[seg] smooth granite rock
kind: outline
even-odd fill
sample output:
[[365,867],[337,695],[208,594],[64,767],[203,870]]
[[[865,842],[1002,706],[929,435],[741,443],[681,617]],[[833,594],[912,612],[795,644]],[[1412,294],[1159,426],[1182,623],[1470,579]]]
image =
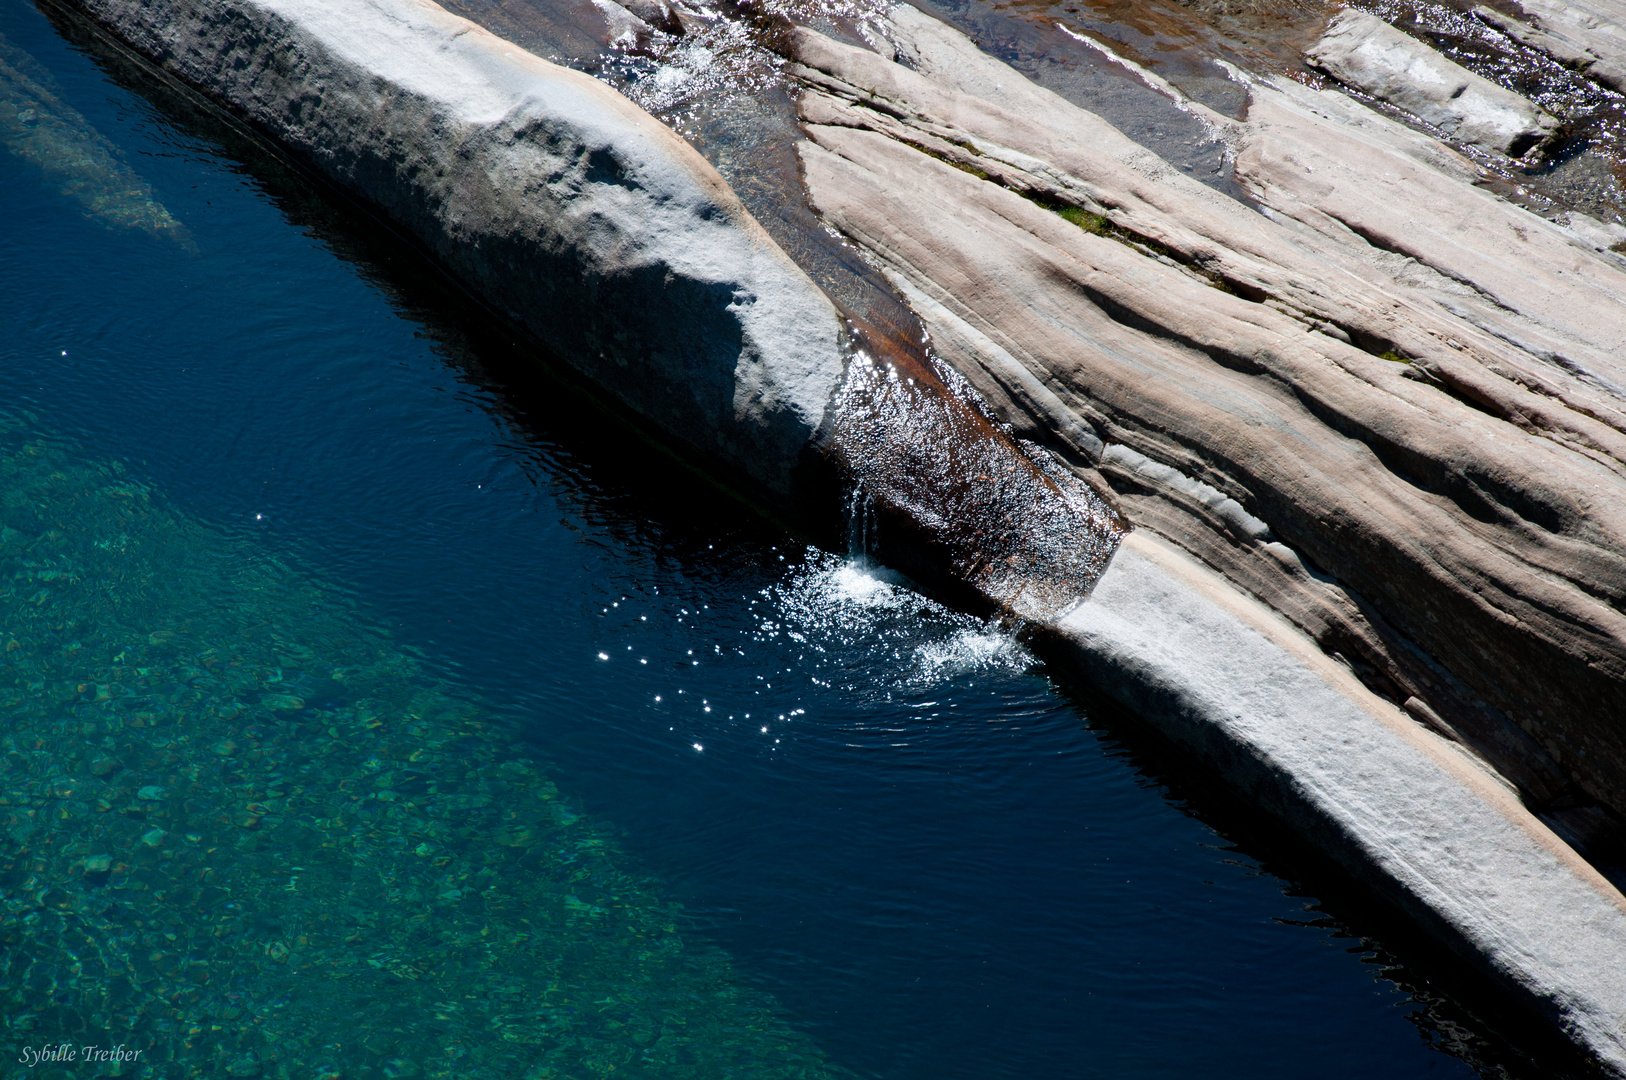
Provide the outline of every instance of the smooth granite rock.
[[1401,32],[1374,15],[1355,9],[1345,9],[1333,18],[1320,39],[1306,53],[1308,61],[1342,83],[1409,112],[1461,142],[1519,157],[1551,136],[1557,129],[1559,121],[1523,98],[1457,65],[1424,43]]
[[[1475,167],[1431,139],[1365,109],[1336,92],[1311,90],[1285,78],[1248,80],[1253,99],[1246,126],[1233,132],[1236,182],[1273,212],[1299,221],[1321,234],[1320,248],[1356,257],[1451,319],[1431,319],[1430,337],[1462,341],[1449,324],[1470,324],[1503,343],[1499,363],[1520,368],[1513,381],[1566,393],[1571,381],[1533,383],[1538,366],[1605,391],[1604,401],[1569,398],[1567,409],[1594,415],[1603,403],[1611,426],[1619,431],[1626,376],[1626,264],[1605,249],[1611,232],[1600,225],[1589,231],[1545,220],[1474,185]],[[1410,338],[1399,350],[1418,359],[1428,355]]]
[[1215,766],[1237,787],[1310,838],[1539,1010],[1614,1075],[1626,1075],[1626,899],[1524,808],[1481,764],[1375,696],[1271,613],[1169,546],[1139,531],[1126,539],[1090,597],[1056,622],[1056,645],[1103,690]]
[[821,427],[844,372],[842,321],[832,303],[768,237],[712,167],[682,139],[611,89],[586,75],[549,63],[424,0],[84,0],[78,5],[168,72],[225,102],[305,162],[402,228],[493,309],[524,327],[667,434],[749,475],[775,495],[787,492],[799,453]]
[[1284,615],[1396,704],[1415,701],[1490,760],[1537,806],[1573,796],[1575,783],[1603,803],[1626,810],[1626,272],[1584,238],[1473,187],[1473,166],[1454,152],[1335,93],[1255,83],[1249,120],[1238,124],[1185,101],[1237,153],[1236,180],[1258,197],[1263,213],[1184,176],[1095,116],[1036,86],[913,9],[895,8],[890,34],[910,68],[802,29],[789,36],[810,140],[802,154],[813,204],[883,266],[929,327],[934,344],[1022,435],[1053,447],[1117,493],[1131,522],[1169,538]]

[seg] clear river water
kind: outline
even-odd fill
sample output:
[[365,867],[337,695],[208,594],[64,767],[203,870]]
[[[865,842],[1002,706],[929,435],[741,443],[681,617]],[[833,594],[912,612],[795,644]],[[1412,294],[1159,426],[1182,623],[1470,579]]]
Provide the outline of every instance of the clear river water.
[[[1349,901],[1290,877],[1212,826],[1224,798],[1186,799],[1154,749],[1127,745],[1087,687],[1060,687],[1010,633],[949,610],[875,566],[810,547],[643,440],[345,208],[182,100],[139,93],[22,0],[0,0],[0,656],[0,1076],[693,1077],[699,1078],[1448,1077],[1507,1067],[1461,1011],[1395,960]],[[119,1045],[134,1061],[84,1060]]]

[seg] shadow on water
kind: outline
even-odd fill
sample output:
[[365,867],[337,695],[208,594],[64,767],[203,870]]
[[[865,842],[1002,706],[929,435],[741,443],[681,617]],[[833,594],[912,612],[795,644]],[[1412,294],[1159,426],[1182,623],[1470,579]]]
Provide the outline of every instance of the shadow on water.
[[845,1075],[785,1023],[770,998],[741,984],[723,952],[681,931],[682,914],[656,883],[627,865],[613,830],[572,806],[534,759],[515,752],[514,733],[359,617],[330,586],[185,518],[118,466],[96,466],[18,417],[0,419],[0,639],[4,639],[5,776],[1,995],[9,1037],[20,1045],[125,1046],[144,1055],[112,1074],[84,1061],[27,1075],[104,1075],[336,1077],[556,1077],[568,1075],[805,1078]]
[[1482,1076],[1502,1080],[1603,1080],[1605,1074],[1545,1023],[1538,1023],[1521,1006],[1365,884],[1267,814],[1241,799],[1198,760],[1131,714],[1107,701],[1065,670],[1047,666],[1046,672],[1061,693],[1089,704],[1089,723],[1173,804],[1215,830],[1247,864],[1284,882],[1284,895],[1305,900],[1304,918],[1279,921],[1326,928],[1379,977],[1399,986],[1410,998],[1407,1017],[1431,1049],[1463,1060]]
[[[775,521],[831,548],[846,541],[841,511],[855,491],[885,523],[875,553],[958,604],[1037,618],[1050,616],[1087,591],[1104,568],[1125,528],[1114,507],[1037,448],[1024,449],[979,407],[968,384],[929,355],[912,313],[866,269],[867,298],[848,324],[860,348],[838,401],[824,447],[805,453],[792,521]],[[443,357],[472,382],[496,391],[489,397],[525,430],[565,423],[569,436],[589,440],[592,460],[606,462],[662,511],[699,524],[738,516],[746,498],[730,509],[673,497],[672,468],[715,482],[737,475],[729,465],[673,452],[608,396],[598,393],[561,360],[479,304],[391,229],[192,92],[150,71],[77,16],[52,7],[62,30],[95,54],[127,85],[158,103],[195,137],[220,146],[246,168],[291,221],[314,234],[390,296],[402,314],[425,325]],[[591,401],[591,409],[560,408],[561,398]],[[651,447],[663,467],[651,471]]]
[[[12,970],[10,983],[45,1005],[34,1023],[83,1034],[128,1011],[147,979],[166,985],[168,1031],[196,1060],[251,1076],[291,1059],[361,1075],[408,1076],[415,1055],[451,1056],[456,1075],[518,1075],[497,1052],[480,1063],[447,1051],[493,1029],[528,1055],[621,1062],[623,1075],[839,1075],[761,998],[738,986],[722,954],[684,941],[657,890],[619,861],[611,835],[566,804],[536,763],[514,757],[507,736],[383,637],[356,626],[315,592],[236,552],[200,570],[224,583],[205,609],[148,626],[134,609],[80,621],[50,618],[85,581],[116,583],[100,601],[117,608],[133,542],[177,564],[195,563],[213,542],[194,536],[128,477],[72,463],[38,440],[6,445],[16,491],[33,484],[37,503],[72,495],[63,511],[94,519],[106,566],[99,570],[56,551],[49,526],[6,522],[9,559],[30,558],[31,650],[51,654],[51,677],[28,691],[48,697],[59,736],[85,740],[77,779],[30,771],[29,788],[69,812],[63,836],[97,828],[134,854],[113,858],[109,842],[79,841],[45,853],[71,887],[54,887],[32,862],[12,866],[10,889],[32,898],[28,935],[56,934],[62,953]],[[415,248],[194,96],[128,61],[75,20],[56,13],[58,28],[190,134],[217,146],[297,225],[349,263],[423,330],[458,377],[488,390],[492,408],[572,475],[577,511],[613,534],[654,518],[671,544],[700,546],[732,532],[753,550],[784,541],[780,525],[712,477],[711,469],[659,448],[638,426],[427,265]],[[1412,1018],[1430,1044],[1492,1076],[1553,1076],[1570,1067],[1563,1047],[1502,1034],[1529,1030],[1452,974],[1460,969],[1359,889],[1203,778],[1203,769],[1144,736],[1132,717],[1107,715],[1089,687],[1061,684],[1123,746],[1132,765],[1302,896],[1319,896],[1322,918],[1413,999]],[[291,974],[329,966],[354,981],[325,1003],[293,996]],[[74,967],[100,959],[112,972],[105,1001],[73,1005]],[[316,885],[351,897],[337,922],[301,892]],[[478,1007],[419,998],[432,987],[467,983]],[[238,1043],[222,1031],[252,1009],[274,1019]],[[377,1030],[346,1063],[337,1048],[349,1028]],[[722,1004],[711,1019],[693,1020],[683,994]],[[592,989],[567,1001],[550,998],[550,977]],[[280,903],[251,910],[231,896],[274,890]],[[390,869],[373,881],[354,877],[362,856]],[[372,915],[408,893],[414,914]],[[846,523],[829,521],[820,539],[840,547]],[[406,1011],[435,1021],[402,1031]],[[737,1018],[726,1030],[705,1028],[719,1014]],[[266,589],[283,614],[264,619]],[[13,965],[25,942],[8,929]],[[38,487],[54,470],[72,482]]]
[[[478,301],[418,246],[356,200],[306,169],[254,130],[190,88],[151,68],[74,10],[43,1],[39,5],[65,39],[94,58],[118,84],[154,105],[172,125],[216,152],[227,168],[248,178],[290,222],[350,266],[420,332],[460,381],[490,391],[476,398],[514,430],[553,449],[566,470],[594,470],[576,473],[580,489],[635,506],[691,535],[716,535],[719,521],[731,524],[757,540],[789,530],[806,535],[806,522],[787,521],[731,483],[738,474],[720,461],[696,460],[691,450],[679,451],[612,398],[597,390],[557,355]],[[602,523],[628,520],[628,515],[606,510]]]
[[[98,465],[73,444],[41,435],[27,415],[0,417],[0,693],[5,786],[0,805],[0,990],[9,1045],[139,1050],[133,1061],[7,1060],[5,1076],[527,1077],[595,1076],[816,1078],[849,1075],[786,1023],[772,998],[741,980],[724,952],[686,930],[683,910],[621,851],[615,832],[564,796],[506,722],[437,677],[331,586],[264,554],[254,542],[193,522],[120,464]],[[104,47],[70,19],[57,25],[183,128],[235,158],[289,218],[390,296],[399,313],[421,323],[462,378],[509,388],[495,397],[516,429],[573,445],[555,459],[568,470],[577,453],[595,464],[576,478],[585,514],[614,529],[617,501],[634,500],[716,537],[719,520],[740,520],[743,533],[778,536],[770,523],[669,455],[654,460],[635,430],[515,340],[387,230],[352,223],[357,213],[218,113]]]

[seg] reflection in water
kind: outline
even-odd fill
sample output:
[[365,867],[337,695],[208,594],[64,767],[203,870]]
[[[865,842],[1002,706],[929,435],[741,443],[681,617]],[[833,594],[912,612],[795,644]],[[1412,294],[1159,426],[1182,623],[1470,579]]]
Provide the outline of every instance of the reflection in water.
[[11,154],[41,169],[63,194],[80,201],[87,215],[113,228],[138,230],[175,241],[190,251],[194,246],[188,231],[157,200],[149,184],[123,162],[119,151],[73,108],[62,101],[54,90],[52,77],[32,57],[0,36],[0,140]]
[[0,998],[14,1039],[139,1047],[149,1075],[323,1077],[824,1077],[836,1074],[760,993],[740,987],[724,955],[677,932],[678,912],[654,883],[627,869],[608,828],[576,811],[474,704],[425,677],[416,662],[322,588],[253,548],[184,519],[115,466],[92,465],[15,418],[0,422],[0,699],[11,722],[0,737],[8,777],[0,804],[0,939],[5,942]]

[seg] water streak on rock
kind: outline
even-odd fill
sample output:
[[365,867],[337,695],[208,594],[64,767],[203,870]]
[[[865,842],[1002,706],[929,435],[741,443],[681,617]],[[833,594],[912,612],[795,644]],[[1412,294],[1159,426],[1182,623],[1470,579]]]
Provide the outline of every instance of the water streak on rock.
[[1128,527],[1112,505],[1039,446],[1023,446],[979,407],[977,396],[965,380],[922,348],[860,333],[872,350],[856,354],[837,404],[826,453],[838,464],[849,486],[849,545],[855,517],[860,554],[873,555],[978,607],[1007,611],[1032,620],[1046,621],[1086,594],[1100,575]]

